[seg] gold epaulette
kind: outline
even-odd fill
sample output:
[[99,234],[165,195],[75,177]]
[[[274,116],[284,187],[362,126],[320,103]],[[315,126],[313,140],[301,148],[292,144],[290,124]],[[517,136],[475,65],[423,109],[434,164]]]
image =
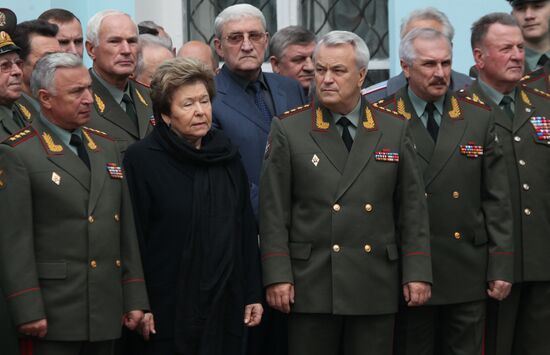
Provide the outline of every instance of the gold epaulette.
[[84,126],[83,129],[89,132],[102,137],[106,138],[110,140],[113,140],[107,133],[99,130]]
[[488,111],[492,110],[490,106],[480,99],[478,95],[474,93],[471,93],[471,96],[467,94],[469,94],[465,89],[461,89],[456,92],[456,94],[457,98],[461,99],[461,101],[468,103],[473,104],[484,109]]
[[529,73],[521,78],[520,83],[523,84],[534,81],[539,79],[545,75],[545,71],[543,67],[542,66],[541,68]]
[[4,143],[12,147],[14,147],[32,137],[36,135],[36,132],[32,126],[29,126],[22,129],[6,139]]
[[395,95],[391,95],[391,96],[385,98],[377,101],[377,102],[373,104],[373,106],[375,105],[383,107],[387,106],[393,103],[395,103],[396,97],[395,99]]
[[539,89],[530,87],[525,84],[522,84],[521,87],[522,89],[538,96],[546,98],[550,98],[550,93],[543,91]]
[[284,119],[292,116],[297,113],[302,112],[310,108],[311,106],[310,104],[306,104],[302,106],[299,106],[290,110],[286,111],[278,117],[280,118],[278,119]]
[[[373,108],[379,110],[379,111],[387,113],[398,118],[402,120],[405,120],[406,118],[398,112],[394,110],[389,109],[383,105],[384,103],[388,104],[390,103],[385,101],[386,100],[381,100],[376,103],[372,105]],[[380,101],[383,101],[381,104]]]

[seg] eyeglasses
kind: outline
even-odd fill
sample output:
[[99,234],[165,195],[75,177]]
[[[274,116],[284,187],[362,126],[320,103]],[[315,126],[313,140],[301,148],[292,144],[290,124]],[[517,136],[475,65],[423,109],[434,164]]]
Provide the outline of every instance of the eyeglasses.
[[0,72],[5,73],[9,73],[12,71],[13,65],[15,65],[20,69],[21,69],[24,62],[22,59],[16,59],[14,60],[7,60],[0,63]]
[[226,36],[225,39],[230,45],[238,45],[242,44],[245,38],[246,36],[250,42],[254,44],[258,44],[262,42],[266,39],[266,33],[264,32],[255,32],[243,33],[237,32],[239,33],[232,33]]

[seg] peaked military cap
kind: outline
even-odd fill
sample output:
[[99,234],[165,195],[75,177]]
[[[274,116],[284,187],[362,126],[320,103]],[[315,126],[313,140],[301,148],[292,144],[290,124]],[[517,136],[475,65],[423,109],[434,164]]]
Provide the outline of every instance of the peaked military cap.
[[528,3],[534,3],[546,1],[548,0],[507,0],[510,4],[512,6],[516,6]]
[[20,51],[19,47],[15,45],[10,36],[14,32],[17,22],[17,18],[14,12],[9,9],[5,8],[0,8],[0,55],[14,51]]

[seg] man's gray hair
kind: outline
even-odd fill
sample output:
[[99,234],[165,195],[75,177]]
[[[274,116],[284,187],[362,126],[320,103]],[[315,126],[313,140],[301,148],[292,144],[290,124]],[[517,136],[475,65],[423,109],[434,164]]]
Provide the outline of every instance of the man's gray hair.
[[444,39],[451,51],[452,45],[448,37],[444,34],[440,32],[430,28],[415,28],[406,34],[404,38],[401,41],[399,51],[400,59],[409,65],[412,65],[417,56],[416,48],[415,50],[414,45],[414,41],[417,39],[432,40]]
[[[172,51],[173,47],[173,42],[171,38],[167,33],[164,28],[153,21],[151,20],[146,20],[138,23],[138,30],[140,26],[145,28],[157,30],[159,33],[157,37],[161,39],[161,40],[164,44],[163,45],[167,48]],[[167,34],[161,36],[159,31],[163,31],[164,34]]]
[[260,20],[263,27],[264,31],[266,30],[266,21],[264,16],[262,12],[257,8],[249,4],[238,4],[227,7],[216,17],[214,24],[215,32],[215,37],[221,39],[222,34],[223,30],[223,26],[228,22],[242,19],[243,18],[251,17],[256,18]]
[[414,21],[425,20],[432,20],[438,22],[443,26],[441,31],[452,43],[454,36],[454,28],[448,18],[444,13],[437,9],[433,7],[426,7],[428,8],[420,9],[416,10],[410,13],[408,17],[402,20],[400,35],[402,40],[406,34],[405,31],[409,24]]
[[494,12],[483,16],[475,22],[473,24],[471,28],[471,39],[470,39],[472,50],[478,47],[482,47],[485,38],[490,27],[495,24],[500,24],[505,26],[518,27],[519,29],[519,25],[515,17],[507,13],[499,12]]
[[314,62],[316,59],[317,53],[320,47],[324,45],[325,46],[330,47],[348,44],[352,45],[355,49],[355,59],[357,67],[359,70],[363,68],[367,69],[370,58],[370,52],[364,40],[354,33],[346,31],[331,31],[323,36],[317,44],[313,54]]
[[56,94],[56,90],[53,84],[55,73],[59,68],[76,68],[84,66],[82,60],[78,55],[71,53],[58,52],[45,55],[37,62],[32,73],[30,84],[33,96],[38,98],[38,91],[41,89],[45,89],[52,94]]
[[123,15],[127,16],[131,19],[134,24],[136,28],[136,35],[139,33],[137,25],[136,26],[131,17],[127,13],[117,10],[108,9],[98,12],[92,16],[89,20],[87,24],[86,33],[86,41],[90,42],[94,47],[99,45],[99,34],[102,22],[106,17],[114,15]]
[[152,47],[160,49],[165,48],[172,54],[171,47],[170,48],[165,45],[166,43],[161,37],[149,34],[143,34],[139,36],[139,48],[137,57],[137,61],[135,71],[135,78],[139,77],[142,73],[145,67],[143,56],[143,49],[146,47]]
[[285,51],[288,46],[293,45],[308,45],[316,42],[316,38],[314,33],[301,26],[288,26],[278,31],[271,37],[270,44],[270,55],[271,55],[279,59],[283,56]]

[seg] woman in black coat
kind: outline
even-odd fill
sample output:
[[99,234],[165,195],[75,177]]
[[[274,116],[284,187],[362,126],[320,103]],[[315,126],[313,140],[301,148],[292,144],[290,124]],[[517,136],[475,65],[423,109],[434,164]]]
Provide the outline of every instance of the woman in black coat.
[[260,268],[256,227],[249,200],[248,180],[236,148],[222,132],[211,128],[211,99],[215,93],[213,73],[194,59],[176,58],[165,62],[155,72],[151,85],[156,127],[148,137],[130,147],[125,155],[124,164],[132,198],[146,281],[152,312],[146,315],[141,325],[141,332],[148,341],[144,346],[146,354],[161,354],[212,355],[241,354],[244,328],[259,324],[262,314]]

